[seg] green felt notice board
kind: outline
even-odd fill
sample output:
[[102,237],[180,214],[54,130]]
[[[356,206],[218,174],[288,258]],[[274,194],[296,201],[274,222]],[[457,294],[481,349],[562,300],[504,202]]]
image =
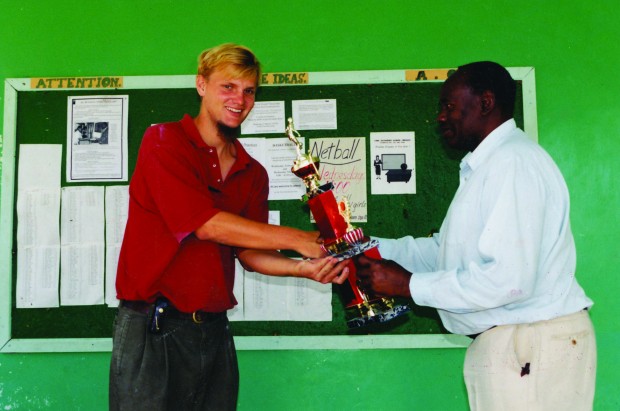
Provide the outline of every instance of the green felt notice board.
[[[93,89],[67,88],[68,82],[61,88],[36,87],[47,84],[27,79],[8,79],[6,84],[2,195],[1,281],[4,294],[1,302],[0,347],[3,351],[58,351],[109,350],[115,309],[105,306],[77,306],[41,309],[16,309],[15,304],[16,250],[16,217],[17,170],[20,144],[63,144],[62,186],[77,184],[66,182],[65,167],[67,97],[84,95],[128,95],[128,139],[129,173],[131,177],[143,133],[153,123],[180,120],[184,114],[196,115],[199,105],[192,76],[160,76],[156,77],[125,77],[121,87]],[[284,101],[286,117],[290,117],[292,100],[333,99],[337,101],[338,129],[300,131],[304,138],[341,137],[365,137],[368,154],[370,132],[415,131],[415,169],[417,194],[372,195],[370,191],[371,170],[367,170],[368,202],[368,222],[357,224],[366,234],[380,237],[425,236],[439,227],[458,184],[458,165],[463,153],[454,152],[444,146],[436,130],[436,119],[441,78],[432,80],[416,80],[408,70],[304,73],[291,76],[265,75],[266,83],[258,92],[257,101]],[[349,348],[371,348],[381,346],[418,346],[421,336],[435,336],[429,346],[440,346],[447,337],[434,309],[412,305],[411,313],[390,322],[351,330],[347,328],[338,286],[334,286],[332,299],[333,319],[325,322],[245,321],[231,323],[240,349],[315,348],[343,348],[341,339],[329,344],[329,338],[354,338],[343,344]],[[511,68],[511,73],[519,82],[518,103],[514,118],[536,140],[534,73],[533,68]],[[307,229],[316,229],[309,221],[308,210],[300,200],[269,201],[270,210],[280,210],[281,224]],[[261,137],[284,137],[284,134],[262,134]],[[105,182],[82,185],[99,185],[128,184]],[[364,340],[367,336],[382,336],[378,339]]]

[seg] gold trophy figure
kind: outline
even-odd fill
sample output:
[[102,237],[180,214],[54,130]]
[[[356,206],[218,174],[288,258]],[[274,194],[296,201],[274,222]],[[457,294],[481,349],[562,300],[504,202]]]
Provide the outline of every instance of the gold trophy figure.
[[[333,186],[331,182],[321,185],[319,169],[320,163],[319,158],[302,152],[301,136],[294,127],[293,120],[289,117],[286,132],[288,139],[296,145],[297,157],[293,163],[291,170],[295,175],[302,179],[306,187],[306,195],[304,196],[324,241],[322,247],[329,254],[336,257],[341,261],[362,253],[372,258],[381,258],[378,248],[378,241],[366,238],[361,228],[356,228],[350,223],[351,214],[346,197],[338,203],[333,193]],[[342,285],[344,293],[350,296],[350,300],[346,305],[346,313],[347,325],[352,328],[379,322],[386,322],[411,310],[407,305],[396,305],[393,299],[376,297],[365,292],[359,288],[354,263],[350,261],[348,282]]]
[[307,188],[308,195],[313,195],[318,194],[320,177],[319,175],[318,168],[320,164],[320,161],[318,157],[313,157],[309,154],[302,154],[302,143],[299,141],[300,135],[294,127],[292,118],[289,118],[286,132],[288,139],[294,143],[297,153],[297,157],[293,164],[292,171],[295,175],[302,179]]

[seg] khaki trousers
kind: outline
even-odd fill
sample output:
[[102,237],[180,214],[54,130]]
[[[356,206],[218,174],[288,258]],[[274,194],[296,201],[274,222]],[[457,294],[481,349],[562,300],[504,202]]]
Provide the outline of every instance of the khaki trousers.
[[576,313],[551,320],[527,324],[499,326],[484,332],[475,339],[467,350],[464,367],[464,375],[471,411],[493,411],[524,410],[533,411],[570,410],[574,411],[592,410],[595,384],[597,356],[594,330],[588,312],[583,310]]

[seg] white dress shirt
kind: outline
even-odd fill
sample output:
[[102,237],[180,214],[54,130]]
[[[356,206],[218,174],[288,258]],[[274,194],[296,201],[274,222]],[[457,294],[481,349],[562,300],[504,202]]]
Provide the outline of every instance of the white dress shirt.
[[549,155],[537,144],[526,137],[512,119],[501,125],[485,138],[477,148],[462,159],[460,167],[460,184],[439,232],[431,238],[380,239],[379,249],[384,259],[392,259],[411,272],[410,290],[415,304],[437,308],[444,325],[450,332],[467,335],[479,333],[497,325],[528,323],[549,319],[576,312],[593,304],[575,279],[576,253],[569,220],[569,194],[562,175]]

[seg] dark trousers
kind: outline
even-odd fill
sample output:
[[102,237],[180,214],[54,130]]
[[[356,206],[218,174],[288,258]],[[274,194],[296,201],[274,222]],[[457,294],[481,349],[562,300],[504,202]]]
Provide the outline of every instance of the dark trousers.
[[124,307],[120,307],[114,324],[113,347],[110,371],[109,400],[110,410],[147,410],[151,411],[178,410],[236,410],[239,380],[237,359],[233,340],[225,314],[198,324],[189,319],[165,318],[161,321],[159,335],[148,332],[150,316]]

